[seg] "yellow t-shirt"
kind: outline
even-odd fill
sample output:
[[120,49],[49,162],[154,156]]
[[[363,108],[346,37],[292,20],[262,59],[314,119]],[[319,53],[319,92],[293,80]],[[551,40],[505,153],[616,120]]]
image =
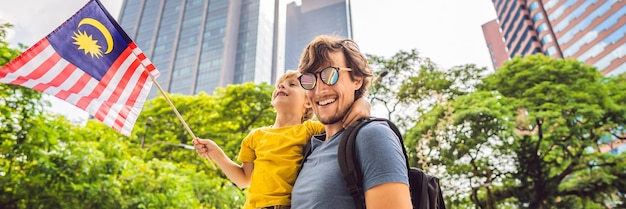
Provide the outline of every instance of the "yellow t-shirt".
[[292,126],[277,128],[264,127],[254,130],[243,139],[238,159],[241,162],[254,162],[254,167],[251,177],[251,184],[249,185],[246,203],[243,208],[256,208],[277,205],[290,205],[290,198],[292,189],[296,179],[297,173],[301,165],[303,148],[313,135],[322,133],[324,129],[323,125],[318,122],[314,122],[309,120],[301,124]]

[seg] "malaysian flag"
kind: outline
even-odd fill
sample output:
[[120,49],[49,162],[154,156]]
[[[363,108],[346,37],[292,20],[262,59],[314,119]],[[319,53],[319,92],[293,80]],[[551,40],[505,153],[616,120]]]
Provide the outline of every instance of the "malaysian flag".
[[92,0],[68,20],[48,35],[15,59],[0,69],[0,82],[31,88],[54,96],[84,110],[105,124],[125,135],[129,135],[142,108],[153,83],[150,74],[155,77],[159,74],[150,61],[128,36],[106,10],[98,0]]

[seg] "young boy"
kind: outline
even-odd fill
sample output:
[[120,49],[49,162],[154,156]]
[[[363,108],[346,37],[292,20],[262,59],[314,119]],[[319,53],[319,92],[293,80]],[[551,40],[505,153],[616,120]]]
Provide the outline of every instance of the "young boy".
[[[199,155],[213,159],[231,181],[241,188],[249,187],[246,202],[243,208],[289,208],[291,193],[303,157],[302,152],[304,147],[312,136],[324,132],[324,126],[319,122],[311,121],[313,114],[310,104],[306,98],[305,91],[300,85],[298,78],[299,73],[295,71],[288,71],[277,81],[276,88],[272,95],[272,103],[277,113],[275,122],[272,126],[259,128],[252,131],[243,139],[238,159],[243,165],[238,165],[226,156],[222,149],[214,141],[202,139],[195,139],[193,143]],[[346,126],[360,118],[369,116],[370,105],[363,98],[355,102],[356,106],[351,110],[343,126]]]

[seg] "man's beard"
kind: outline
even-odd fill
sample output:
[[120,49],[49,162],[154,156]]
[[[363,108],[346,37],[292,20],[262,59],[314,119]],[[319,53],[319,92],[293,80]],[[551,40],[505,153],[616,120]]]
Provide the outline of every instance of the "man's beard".
[[322,124],[327,125],[335,124],[336,123],[341,122],[351,108],[346,108],[342,111],[338,113],[340,114],[335,114],[335,115],[328,118],[322,118],[318,117],[318,119]]

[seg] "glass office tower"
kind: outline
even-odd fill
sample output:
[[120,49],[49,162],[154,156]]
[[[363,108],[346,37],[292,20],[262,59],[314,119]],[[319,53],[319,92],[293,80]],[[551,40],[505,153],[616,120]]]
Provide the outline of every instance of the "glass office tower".
[[[166,92],[176,94],[193,95],[203,91],[210,94],[218,87],[246,82],[272,82],[272,52],[274,43],[275,11],[275,1],[264,0],[124,0],[119,21],[123,28],[152,61],[162,74],[157,80]],[[157,95],[157,89],[153,88],[150,98]]]
[[305,46],[316,36],[324,34],[329,35],[334,35],[346,38],[352,38],[351,13],[350,0],[301,0],[301,3],[292,2],[287,5],[286,11],[285,62],[285,69],[297,70],[299,59]]
[[[492,57],[492,61],[496,70],[505,60],[500,55],[505,50],[508,59],[518,55],[523,56],[538,53],[542,53],[555,58],[574,58],[587,64],[595,66],[605,75],[615,75],[626,72],[626,1],[616,0],[517,0],[513,1],[505,0],[492,0],[498,17],[496,24],[490,22],[483,25],[483,32]],[[504,49],[492,47],[504,43]]]

